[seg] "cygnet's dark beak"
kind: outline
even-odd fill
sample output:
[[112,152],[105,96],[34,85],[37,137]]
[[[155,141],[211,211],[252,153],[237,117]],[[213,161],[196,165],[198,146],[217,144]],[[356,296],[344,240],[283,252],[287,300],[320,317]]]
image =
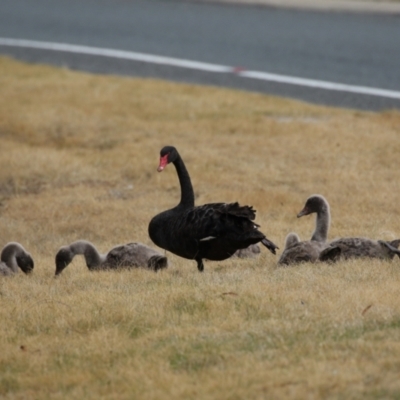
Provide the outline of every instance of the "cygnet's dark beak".
[[305,207],[297,214],[297,218],[299,218],[305,215],[311,214],[310,213],[307,207]]

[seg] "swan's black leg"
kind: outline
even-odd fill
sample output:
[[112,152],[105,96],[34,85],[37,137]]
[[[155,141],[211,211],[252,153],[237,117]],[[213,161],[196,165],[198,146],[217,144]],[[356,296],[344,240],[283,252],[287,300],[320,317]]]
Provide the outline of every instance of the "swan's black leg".
[[197,267],[199,271],[199,272],[203,272],[204,270],[204,266],[203,262],[201,258],[197,258],[199,259],[196,259],[197,263]]

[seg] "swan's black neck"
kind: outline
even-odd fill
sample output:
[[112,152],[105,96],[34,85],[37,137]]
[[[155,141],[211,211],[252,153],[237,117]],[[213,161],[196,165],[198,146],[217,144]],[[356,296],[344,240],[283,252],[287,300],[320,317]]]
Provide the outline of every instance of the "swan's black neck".
[[187,208],[188,207],[194,207],[195,202],[194,199],[194,193],[190,177],[188,172],[183,161],[179,154],[177,158],[173,163],[175,166],[178,175],[181,188],[181,200],[179,206]]

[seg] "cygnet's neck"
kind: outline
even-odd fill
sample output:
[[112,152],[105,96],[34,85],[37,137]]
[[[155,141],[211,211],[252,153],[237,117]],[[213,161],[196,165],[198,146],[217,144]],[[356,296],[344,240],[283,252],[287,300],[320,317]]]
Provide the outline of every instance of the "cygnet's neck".
[[87,267],[90,269],[98,267],[106,260],[106,256],[99,253],[96,248],[93,244],[87,241],[78,241],[71,244],[70,248],[74,255],[84,255]]
[[1,255],[1,261],[5,263],[9,269],[10,268],[14,273],[18,272],[19,267],[16,258],[16,256],[22,252],[24,252],[24,248],[18,243],[11,242],[6,245],[3,249]]
[[326,203],[322,203],[321,207],[317,213],[316,222],[316,227],[311,239],[312,240],[320,242],[326,242],[328,235],[329,228],[330,224],[330,212],[329,207]]

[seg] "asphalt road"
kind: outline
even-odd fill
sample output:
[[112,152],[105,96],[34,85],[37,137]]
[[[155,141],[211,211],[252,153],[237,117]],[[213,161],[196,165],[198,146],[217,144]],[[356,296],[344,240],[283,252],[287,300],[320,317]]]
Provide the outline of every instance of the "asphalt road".
[[[73,44],[131,51],[243,68],[251,70],[351,85],[380,88],[400,92],[400,15],[364,14],[279,9],[256,6],[229,5],[162,0],[3,0],[0,4],[0,37]],[[232,87],[292,97],[316,103],[345,107],[376,110],[390,108],[400,109],[400,99],[329,90],[242,77],[231,73],[216,73],[152,63],[81,54],[0,45],[0,52],[24,60],[49,63],[87,71],[149,77],[157,77],[180,81]]]

